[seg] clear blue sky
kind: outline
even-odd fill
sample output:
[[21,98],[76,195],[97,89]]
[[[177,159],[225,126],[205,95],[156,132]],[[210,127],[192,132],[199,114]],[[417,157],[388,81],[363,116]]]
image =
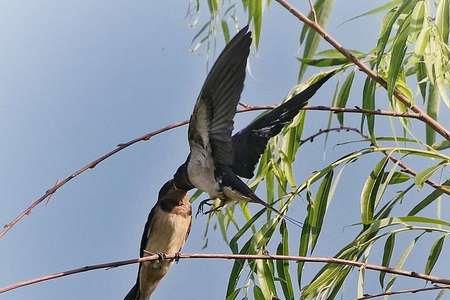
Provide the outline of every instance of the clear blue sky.
[[[205,76],[205,57],[188,52],[191,39],[198,29],[190,29],[185,18],[187,1],[9,1],[0,3],[0,127],[2,134],[0,141],[0,176],[1,188],[0,223],[5,223],[58,180],[121,143],[172,122],[185,119],[189,116]],[[78,266],[136,257],[143,226],[161,185],[170,177],[188,153],[185,127],[129,148],[71,182],[55,194],[47,205],[41,206],[0,241],[0,285]],[[280,101],[295,83],[298,68],[297,59],[299,22],[274,2],[265,13],[260,50],[251,58],[252,76],[247,76],[243,101],[254,104],[270,104]],[[136,270],[135,266],[96,271],[24,288],[2,295],[1,299],[122,299],[135,281]],[[181,262],[173,268],[154,294],[154,299],[223,299],[232,263],[223,261],[191,260]],[[330,208],[326,228],[315,255],[331,256],[350,239],[357,229],[344,227],[359,221],[359,189],[338,190]],[[382,1],[359,1],[337,0],[329,28],[347,47],[366,50],[373,45],[379,26],[380,18],[363,19],[340,27],[335,25]],[[325,154],[322,141],[304,147],[297,158],[297,175],[299,182],[312,171],[351,149],[345,147],[333,148],[334,143],[346,140],[348,136],[331,136]],[[229,252],[217,231],[210,231],[208,248],[202,251],[205,216],[194,219],[191,235],[183,251],[190,252]],[[343,186],[360,186],[378,157],[349,166],[343,177]],[[328,115],[324,113],[310,113],[305,134],[311,134],[324,127]],[[327,105],[336,84],[334,80],[325,86],[312,103]],[[354,298],[356,288],[353,280],[344,289],[344,298]],[[290,213],[301,221],[304,217],[304,200]],[[238,129],[255,115],[240,114],[236,123]],[[369,292],[378,289],[375,274],[370,276]],[[406,265],[423,270],[423,253],[418,262]],[[306,1],[294,1],[296,5],[306,9]],[[352,105],[360,104],[359,95],[355,94]],[[223,48],[223,39],[218,37],[218,49]],[[297,252],[294,242],[290,251]],[[438,274],[449,275],[444,269]]]

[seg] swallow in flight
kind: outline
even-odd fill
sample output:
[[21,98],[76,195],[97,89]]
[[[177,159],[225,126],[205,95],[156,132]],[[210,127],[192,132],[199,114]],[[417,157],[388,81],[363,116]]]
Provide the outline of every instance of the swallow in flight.
[[232,40],[227,44],[210,71],[202,88],[190,119],[188,134],[190,153],[186,161],[178,169],[174,176],[174,180],[177,187],[188,190],[194,187],[208,193],[211,199],[220,199],[220,207],[231,201],[242,201],[258,203],[270,209],[283,216],[280,212],[258,197],[239,177],[249,178],[253,177],[254,169],[270,138],[278,134],[286,124],[292,121],[299,111],[315,93],[335,72],[331,72],[304,90],[282,104],[259,117],[241,131],[232,136],[233,126],[233,120],[244,84],[246,66],[251,44],[251,33],[246,26],[236,34]]

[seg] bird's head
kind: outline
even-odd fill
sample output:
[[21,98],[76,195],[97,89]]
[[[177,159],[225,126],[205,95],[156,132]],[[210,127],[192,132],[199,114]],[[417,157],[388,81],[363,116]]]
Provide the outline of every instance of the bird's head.
[[189,198],[186,190],[178,188],[176,186],[173,179],[172,179],[168,181],[161,187],[161,188],[159,192],[158,199],[159,202],[164,203],[170,203],[173,205],[180,205],[184,203],[189,203]]

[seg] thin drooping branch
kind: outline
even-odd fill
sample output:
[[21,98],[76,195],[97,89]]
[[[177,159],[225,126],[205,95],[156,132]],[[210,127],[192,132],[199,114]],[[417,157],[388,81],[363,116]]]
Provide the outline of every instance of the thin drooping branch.
[[43,195],[31,202],[31,204],[14,218],[14,219],[7,224],[3,226],[2,230],[0,230],[0,238],[2,237],[14,226],[28,215],[29,215],[34,208],[46,199],[48,198],[64,185],[81,174],[88,170],[96,167],[100,163],[120,151],[130,146],[139,142],[148,140],[154,136],[169,130],[188,124],[188,120],[170,124],[164,127],[146,134],[142,136],[129,141],[125,143],[119,144],[116,148],[109,152],[92,161],[87,164],[63,179],[64,180],[59,181],[52,187],[46,191]]
[[331,107],[325,106],[308,106],[303,108],[303,110],[318,111],[330,111],[336,113],[353,113],[373,115],[379,115],[395,117],[413,118],[415,119],[422,120],[421,114],[404,112],[403,113],[391,111],[381,110],[373,110],[363,109],[358,107],[350,108]]
[[[358,128],[341,126],[343,127],[338,127],[323,129],[321,129],[316,133],[300,141],[300,144],[303,144],[307,142],[313,142],[315,138],[323,134],[331,132],[354,132],[356,133],[366,140],[370,140],[368,136],[361,132]],[[382,152],[385,156],[389,158],[393,163],[398,165],[402,172],[410,175],[414,177],[418,174],[406,164],[399,159],[385,152]],[[450,188],[446,186],[437,183],[429,179],[424,182],[435,189],[440,191],[445,194],[450,195]]]
[[[311,28],[323,37],[326,41],[343,55],[350,61],[354,63],[362,71],[368,75],[369,77],[382,86],[387,89],[387,82],[373,70],[366,65],[354,55],[349,50],[345,48],[316,22],[310,19],[294,7],[286,0],[275,0],[302,22]],[[447,140],[450,141],[450,132],[441,124],[435,120],[420,108],[409,101],[409,99],[397,89],[394,89],[394,94],[396,98],[407,106],[413,112],[418,114],[422,120]]]
[[386,267],[380,265],[370,264],[362,262],[335,258],[331,257],[317,257],[295,256],[273,255],[230,254],[218,253],[187,253],[185,254],[179,253],[177,254],[164,255],[161,257],[156,254],[134,259],[104,263],[77,268],[47,275],[32,279],[22,281],[0,288],[0,293],[2,293],[22,287],[71,275],[99,269],[112,268],[148,261],[154,261],[160,259],[172,260],[187,259],[215,259],[238,260],[277,260],[301,262],[311,262],[344,265],[371,270],[389,273],[401,276],[419,279],[431,282],[437,284],[450,285],[450,280],[448,279],[411,271]]
[[[173,123],[154,131],[148,133],[124,143],[118,144],[116,148],[103,155],[70,174],[70,175],[59,181],[42,195],[33,201],[13,219],[0,230],[0,239],[4,236],[18,223],[31,213],[34,208],[47,199],[68,182],[85,172],[96,167],[96,166],[115,154],[139,142],[146,141],[159,134],[188,124],[188,120]],[[390,116],[397,116],[420,119],[418,115],[414,114],[400,114],[395,112],[378,110],[374,111],[365,110],[358,108],[343,108],[320,106],[303,107],[304,110],[328,111],[339,112],[360,113]],[[271,109],[277,106],[276,105],[254,106],[241,103],[242,109],[238,109],[238,113]]]
[[340,126],[342,127],[336,127],[324,129],[319,129],[319,131],[318,132],[307,137],[301,140],[300,141],[300,145],[301,145],[307,142],[313,142],[315,138],[323,134],[325,134],[331,132],[342,132],[340,131],[349,132],[355,132],[362,136],[364,136],[364,135],[359,129],[352,127]]
[[362,297],[357,298],[357,300],[361,300],[372,299],[386,296],[404,294],[413,294],[421,292],[431,291],[438,290],[446,289],[450,289],[450,286],[446,286],[434,285],[436,286],[422,288],[412,289],[408,289],[396,291],[389,291],[382,293],[370,295],[371,294],[366,294]]

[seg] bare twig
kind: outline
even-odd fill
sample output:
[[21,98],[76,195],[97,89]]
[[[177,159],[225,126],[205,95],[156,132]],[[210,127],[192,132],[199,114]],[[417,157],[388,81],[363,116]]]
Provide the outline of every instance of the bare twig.
[[[300,144],[303,144],[309,141],[313,142],[315,138],[323,134],[330,132],[355,132],[365,139],[370,140],[368,136],[361,132],[358,128],[341,126],[343,127],[338,127],[325,129],[321,129],[316,133],[300,141]],[[399,159],[388,153],[384,151],[382,153],[389,158],[392,162],[400,167],[401,171],[414,177],[418,174],[406,164]],[[428,178],[425,183],[434,188],[450,196],[450,188],[444,185],[438,184]]]
[[403,113],[391,111],[381,110],[373,110],[363,109],[358,107],[350,108],[331,107],[325,106],[308,106],[303,108],[303,110],[320,111],[329,111],[337,113],[353,113],[373,115],[380,115],[396,117],[412,118],[422,120],[420,114],[414,113],[409,113],[405,112]]
[[[294,7],[286,0],[275,0],[285,8],[293,15],[318,33],[332,46],[342,54],[350,61],[354,63],[362,71],[379,84],[385,88],[387,88],[387,83],[381,76],[367,66],[348,50],[345,48],[316,22],[310,19]],[[447,140],[450,140],[450,132],[443,126],[420,108],[411,103],[407,97],[395,88],[394,93],[395,97],[415,113],[419,114],[421,120],[422,120]]]
[[14,226],[28,215],[29,215],[34,208],[57,191],[59,189],[68,182],[86,171],[94,168],[99,164],[116,153],[134,144],[139,142],[148,140],[154,136],[166,131],[188,124],[188,120],[170,124],[160,129],[151,132],[122,144],[117,145],[117,147],[113,150],[92,161],[63,179],[49,189],[41,196],[35,200],[24,210],[20,213],[11,221],[7,224],[3,226],[2,230],[0,230],[0,238],[2,237]]
[[[394,274],[402,276],[424,280],[438,284],[450,285],[450,280],[448,279],[411,271],[386,267],[380,265],[370,264],[363,262],[341,259],[330,257],[316,257],[294,256],[272,255],[231,254],[217,253],[188,253],[184,254],[179,253],[173,254],[163,255],[163,259],[169,260],[178,259],[217,259],[240,260],[254,260],[258,259],[267,260],[277,260],[303,262],[312,262],[345,265],[360,268],[364,267],[366,269]],[[97,264],[55,273],[32,279],[22,281],[0,288],[0,294],[18,288],[75,274],[99,269],[112,268],[148,261],[154,261],[162,258],[158,255],[151,255],[140,258]]]
[[[159,134],[188,124],[188,120],[173,123],[154,131],[148,133],[140,137],[131,140],[125,143],[118,144],[116,148],[87,164],[55,184],[42,195],[30,203],[28,207],[19,213],[15,218],[5,225],[3,227],[0,231],[0,238],[6,235],[11,229],[13,227],[31,213],[33,209],[46,199],[52,195],[63,186],[70,181],[90,169],[94,168],[105,160],[122,150],[139,142],[146,141]],[[373,111],[356,108],[343,108],[320,106],[312,106],[303,108],[305,110],[329,111],[338,112],[361,113],[370,114],[392,116],[399,116],[411,118],[419,118],[418,115],[412,114],[401,114],[390,111],[383,111],[379,110]],[[278,105],[253,106],[244,104],[244,108],[238,110],[238,113],[263,110],[272,109]]]
[[446,285],[447,286],[434,285],[436,286],[430,287],[413,289],[409,289],[396,291],[389,291],[382,293],[372,295],[368,294],[366,294],[362,297],[357,298],[357,300],[363,300],[377,298],[391,295],[408,294],[413,294],[421,292],[429,291],[446,289],[450,289],[450,286]]
[[318,129],[320,130],[316,133],[300,141],[300,145],[301,145],[307,142],[313,142],[315,138],[323,134],[335,131],[338,132],[344,131],[347,132],[355,132],[364,137],[365,136],[359,129],[352,127],[340,126],[342,127],[336,127],[324,129]]

